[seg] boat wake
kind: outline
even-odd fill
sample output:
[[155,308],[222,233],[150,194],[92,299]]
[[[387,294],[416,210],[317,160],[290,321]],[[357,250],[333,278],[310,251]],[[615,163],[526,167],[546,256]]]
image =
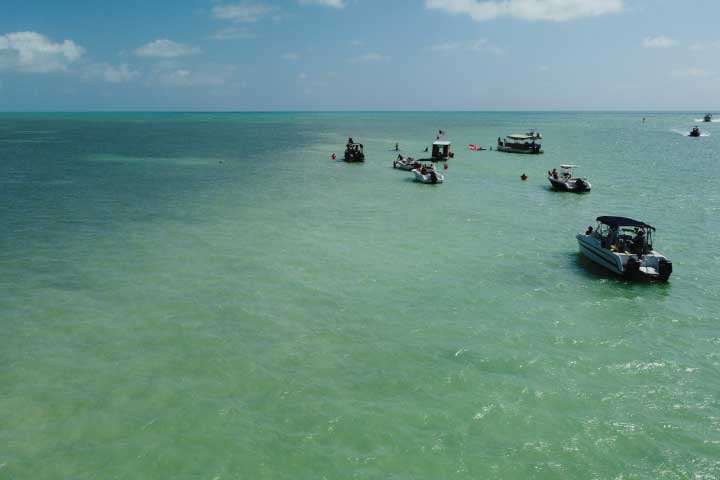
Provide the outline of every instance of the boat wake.
[[720,119],[713,119],[709,122],[704,122],[704,119],[702,118],[698,118],[700,119],[695,119],[693,120],[697,123],[720,123]]
[[[672,129],[671,131],[674,133],[676,133],[683,136],[689,136],[690,132],[691,131],[685,131],[677,129]],[[702,132],[700,136],[703,137],[708,137],[711,135],[708,133]]]

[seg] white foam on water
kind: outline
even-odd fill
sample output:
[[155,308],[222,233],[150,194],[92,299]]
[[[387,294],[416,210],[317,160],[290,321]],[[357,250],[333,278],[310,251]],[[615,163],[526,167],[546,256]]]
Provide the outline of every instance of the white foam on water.
[[[671,131],[680,135],[689,137],[690,131],[685,131],[678,129],[672,129]],[[712,135],[710,134],[702,131],[700,137],[709,137]]]

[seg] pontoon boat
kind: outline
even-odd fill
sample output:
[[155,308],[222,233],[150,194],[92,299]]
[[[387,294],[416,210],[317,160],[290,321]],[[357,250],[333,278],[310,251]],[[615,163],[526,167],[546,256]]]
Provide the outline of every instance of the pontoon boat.
[[497,150],[503,152],[511,153],[534,154],[542,154],[541,144],[536,143],[536,139],[541,138],[531,131],[532,135],[524,134],[516,134],[508,135],[505,140],[498,138]]
[[432,145],[432,150],[430,158],[424,158],[420,160],[425,161],[430,161],[434,162],[443,161],[447,161],[455,155],[451,151],[451,142],[443,140],[436,140]]

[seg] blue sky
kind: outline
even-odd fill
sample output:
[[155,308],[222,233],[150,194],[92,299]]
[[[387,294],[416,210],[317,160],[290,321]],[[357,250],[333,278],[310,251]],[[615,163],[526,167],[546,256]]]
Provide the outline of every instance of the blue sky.
[[720,110],[720,3],[716,0],[287,0],[283,1],[157,0],[130,0],[106,2],[83,0],[4,0],[0,20],[0,110],[436,110],[573,109],[614,110]]

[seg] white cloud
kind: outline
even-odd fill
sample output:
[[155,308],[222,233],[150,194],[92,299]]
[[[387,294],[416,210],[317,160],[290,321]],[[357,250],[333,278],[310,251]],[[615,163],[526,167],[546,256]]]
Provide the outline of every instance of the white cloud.
[[672,75],[678,77],[706,77],[710,73],[701,68],[693,67],[688,68],[676,70],[672,71]]
[[715,42],[709,43],[699,43],[695,44],[690,47],[691,50],[698,51],[710,49],[720,49],[720,42],[716,41]]
[[461,49],[463,45],[461,43],[453,42],[446,42],[444,43],[436,44],[430,47],[430,50],[434,52],[444,52],[453,51]]
[[201,51],[196,47],[177,43],[167,39],[158,39],[134,50],[136,55],[144,57],[167,58],[171,58],[199,53]]
[[425,0],[425,8],[442,10],[454,14],[466,14],[476,21],[486,21],[501,17],[511,17],[533,21],[551,21],[562,22],[584,17],[595,16],[621,12],[623,8],[623,0],[494,0],[490,1],[470,0]]
[[182,87],[205,86],[223,86],[227,80],[227,76],[223,74],[215,74],[204,72],[199,72],[182,68],[157,73],[154,79],[157,83],[174,86]]
[[297,53],[293,52],[289,52],[282,55],[282,59],[292,61],[297,61],[300,59],[300,55]]
[[127,83],[140,77],[140,72],[132,69],[127,64],[123,64],[115,66],[107,63],[98,63],[87,66],[83,74],[83,78],[94,79],[100,79],[110,83]]
[[242,2],[237,4],[217,5],[211,9],[214,17],[218,19],[229,20],[240,22],[256,22],[269,13],[275,10],[275,7],[260,3],[254,3]]
[[336,8],[344,8],[345,6],[344,0],[299,0],[300,5],[316,5],[329,7]]
[[308,75],[305,73],[301,73],[297,75],[297,79],[303,81],[308,79]]
[[388,57],[382,55],[378,53],[368,53],[354,58],[350,61],[353,63],[369,62],[386,60]]
[[65,40],[61,43],[54,43],[44,36],[35,32],[27,31],[25,32],[17,32],[0,35],[0,69],[7,68],[24,72],[39,73],[45,73],[53,71],[63,71],[67,69],[68,65],[78,60],[86,52],[83,48],[70,40]]
[[210,37],[211,39],[218,40],[226,40],[237,39],[254,38],[255,34],[248,29],[243,27],[229,27],[220,30]]
[[644,38],[642,42],[642,46],[646,48],[664,48],[673,46],[677,44],[677,40],[664,36],[659,36],[657,37],[648,37]]
[[495,54],[502,54],[502,49],[496,45],[495,45],[486,39],[480,39],[473,42],[470,46],[470,50],[477,52],[487,52]]
[[456,42],[449,42],[432,45],[429,49],[433,52],[439,53],[463,50],[475,52],[486,52],[496,54],[500,54],[503,50],[499,47],[491,42],[487,39],[482,38],[471,42],[464,43]]

